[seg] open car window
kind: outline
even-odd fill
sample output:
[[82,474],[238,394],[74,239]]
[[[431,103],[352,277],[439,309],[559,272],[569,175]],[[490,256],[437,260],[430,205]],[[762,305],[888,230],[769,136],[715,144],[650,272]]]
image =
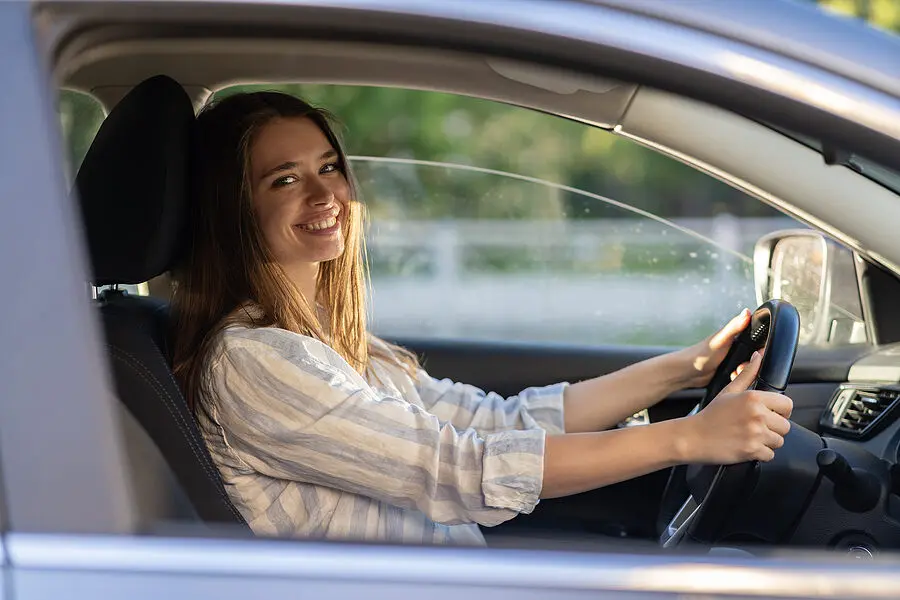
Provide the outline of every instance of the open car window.
[[58,104],[58,109],[65,146],[65,154],[68,159],[68,170],[72,179],[80,166],[105,116],[105,112],[100,102],[91,95],[73,90],[63,89],[59,91]]
[[805,227],[762,202],[684,164],[594,126],[506,104],[443,93],[392,88],[326,85],[260,85],[230,87],[217,96],[253,89],[281,89],[332,111],[341,123],[369,219],[367,242],[372,279],[374,329],[388,338],[424,338],[530,342],[583,345],[600,344],[675,346],[692,344],[721,326],[742,308],[757,306],[753,277],[753,248],[758,238],[775,231]]

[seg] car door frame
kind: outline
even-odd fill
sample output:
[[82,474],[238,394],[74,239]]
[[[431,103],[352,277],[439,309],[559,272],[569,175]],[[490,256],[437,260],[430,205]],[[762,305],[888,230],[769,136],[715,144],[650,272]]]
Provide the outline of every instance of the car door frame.
[[[59,134],[52,105],[53,89],[46,71],[47,47],[34,35],[32,6],[24,3],[0,3],[0,34],[10,92],[0,96],[0,184],[12,208],[0,222],[0,275],[17,286],[0,339],[9,352],[0,364],[4,393],[0,403],[0,468],[10,527],[4,535],[11,577],[7,590],[17,598],[96,594],[144,597],[189,593],[227,598],[276,593],[328,594],[335,599],[360,594],[457,598],[462,587],[494,598],[543,596],[550,590],[558,596],[581,597],[588,593],[635,594],[675,593],[714,594],[781,593],[797,597],[813,597],[824,588],[843,596],[887,597],[900,586],[900,575],[890,563],[844,563],[823,565],[811,560],[773,558],[750,561],[725,557],[668,556],[425,548],[377,547],[293,541],[242,540],[155,536],[136,536],[136,521],[114,409],[114,399],[97,320],[88,301],[86,252],[76,227],[77,213],[65,190]],[[409,11],[453,7],[458,3],[348,2],[297,2],[296,6],[353,5],[384,20],[408,25]],[[549,40],[565,45],[572,40],[550,26],[560,21],[530,23]],[[632,35],[659,30],[660,23],[648,17],[631,16]],[[534,1],[550,16],[561,5]],[[703,84],[708,85],[723,75],[707,72]],[[583,56],[572,56],[572,67],[586,64]],[[446,24],[439,17],[425,15],[432,25]],[[858,90],[872,102],[875,91]],[[443,39],[437,26],[432,44]],[[872,139],[871,132],[863,132],[859,139]]]

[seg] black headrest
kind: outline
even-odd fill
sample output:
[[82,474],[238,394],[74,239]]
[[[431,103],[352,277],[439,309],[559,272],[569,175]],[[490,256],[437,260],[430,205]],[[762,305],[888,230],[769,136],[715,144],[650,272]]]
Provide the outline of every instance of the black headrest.
[[100,128],[77,174],[76,187],[80,200],[92,264],[92,282],[96,285],[144,282],[168,270],[182,249],[186,222],[188,157],[194,113],[190,98],[177,82],[167,76],[155,76],[136,86],[115,106]]

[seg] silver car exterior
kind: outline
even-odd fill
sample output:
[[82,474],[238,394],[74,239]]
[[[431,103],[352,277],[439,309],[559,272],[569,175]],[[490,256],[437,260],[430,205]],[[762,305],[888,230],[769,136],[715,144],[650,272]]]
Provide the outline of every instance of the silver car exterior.
[[[85,289],[86,260],[76,212],[66,191],[49,71],[56,45],[85,17],[186,11],[240,21],[265,3],[237,0],[233,2],[173,2],[152,6],[123,3],[0,3],[0,38],[7,89],[0,97],[0,183],[4,205],[0,228],[0,280],[6,283],[7,308],[0,336],[5,351],[0,366],[0,463],[4,533],[1,551],[4,567],[0,598],[111,597],[290,597],[457,598],[461,593],[493,598],[680,595],[684,594],[801,597],[894,597],[900,584],[895,562],[846,563],[817,555],[807,559],[742,559],[366,546],[304,542],[138,535],[101,342]],[[783,99],[788,110],[804,111],[841,126],[844,135],[883,148],[900,141],[900,62],[866,46],[873,38],[848,34],[852,43],[817,45],[815,27],[782,46],[771,42],[792,14],[790,4],[773,3],[769,14],[753,10],[751,1],[676,3],[645,1],[574,2],[555,0],[476,2],[430,2],[410,0],[298,0],[266,3],[265,8],[347,29],[362,26],[383,32],[403,30],[414,23],[419,36],[434,43],[479,45],[508,54],[521,53],[523,43],[539,43],[547,59],[578,69],[601,69],[615,56],[631,56],[636,72],[666,63],[696,76],[676,91],[724,99],[728,91],[748,86]]]

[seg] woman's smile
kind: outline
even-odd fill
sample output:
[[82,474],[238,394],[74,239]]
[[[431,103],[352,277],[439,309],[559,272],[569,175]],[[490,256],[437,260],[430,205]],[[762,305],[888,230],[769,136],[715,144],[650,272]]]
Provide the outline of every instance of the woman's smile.
[[304,232],[319,235],[330,235],[340,230],[340,219],[338,218],[340,211],[338,208],[325,214],[315,216],[303,223],[294,224],[294,228],[298,229]]

